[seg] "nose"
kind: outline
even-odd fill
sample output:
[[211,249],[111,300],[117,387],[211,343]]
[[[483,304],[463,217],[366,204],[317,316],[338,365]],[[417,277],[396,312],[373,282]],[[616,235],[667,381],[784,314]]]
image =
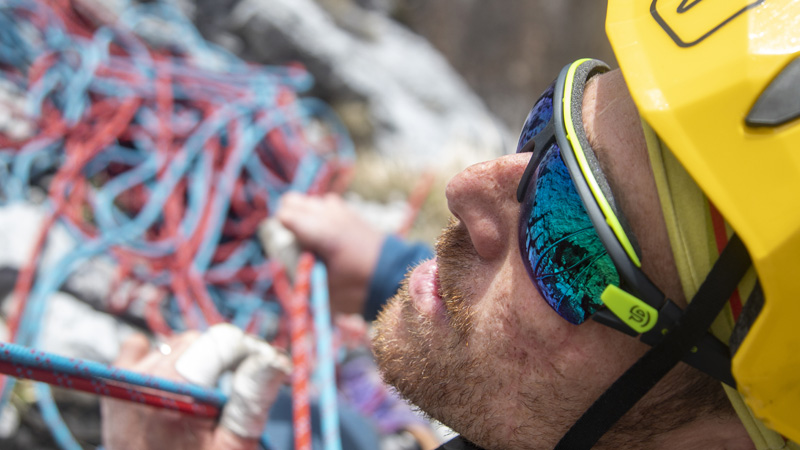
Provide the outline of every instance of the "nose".
[[516,199],[516,188],[530,157],[530,153],[509,155],[468,167],[450,180],[446,189],[449,210],[466,226],[473,244],[479,256],[487,260],[503,256],[516,241],[516,230],[519,212],[519,204]]

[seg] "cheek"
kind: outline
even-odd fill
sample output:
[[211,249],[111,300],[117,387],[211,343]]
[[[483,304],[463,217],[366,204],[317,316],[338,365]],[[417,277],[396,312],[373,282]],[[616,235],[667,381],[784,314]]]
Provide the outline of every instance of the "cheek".
[[562,346],[569,341],[576,328],[559,317],[540,296],[530,281],[521,263],[515,263],[519,258],[514,254],[494,276],[486,293],[473,309],[474,332],[470,339],[470,345],[481,346],[489,357],[510,368],[515,367],[522,371],[533,370],[539,372],[559,365],[563,355]]
[[552,380],[559,379],[573,389],[583,389],[593,393],[602,391],[641,356],[648,347],[635,339],[591,320],[577,326],[569,323],[556,314],[540,296],[530,281],[520,262],[519,267],[507,260],[505,266],[495,274],[485,296],[475,305],[473,318],[474,330],[469,343],[473,351],[478,352],[498,370],[518,379]]
[[572,392],[582,392],[585,398],[591,400],[595,399],[644,354],[649,347],[636,339],[593,321],[588,321],[583,324],[573,327],[577,330],[562,346],[561,365],[558,369],[565,379],[564,384],[572,387]]

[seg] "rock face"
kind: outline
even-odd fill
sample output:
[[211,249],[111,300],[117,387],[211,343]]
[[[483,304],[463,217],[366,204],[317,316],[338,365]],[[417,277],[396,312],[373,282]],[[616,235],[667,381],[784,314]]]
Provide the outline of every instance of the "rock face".
[[614,58],[604,34],[605,3],[565,0],[556,2],[509,0],[489,2],[456,0],[309,0],[293,2],[286,0],[183,0],[184,10],[191,14],[203,35],[252,61],[271,63],[296,59],[305,63],[318,80],[314,93],[328,100],[340,111],[361,148],[374,149],[387,157],[401,152],[404,158],[423,152],[440,158],[453,152],[465,153],[472,149],[485,149],[475,157],[491,155],[498,144],[502,153],[514,147],[517,131],[534,100],[565,64],[580,57],[596,57],[614,65]]
[[614,66],[615,62],[604,29],[606,2],[575,0],[543,1],[517,0],[483,1],[445,0],[406,0],[397,2],[395,16],[425,37],[448,58],[451,64],[486,103],[489,109],[517,134],[532,103],[557,74],[564,65],[578,58],[589,57],[601,59]]
[[[373,2],[364,7],[356,3],[326,1],[324,6],[309,0],[242,0],[217,2],[200,1],[183,7],[194,17],[204,35],[251,61],[269,63],[297,60],[304,64],[316,78],[313,94],[329,101],[340,114],[362,150],[373,150],[385,157],[402,161],[416,167],[442,163],[442,159],[472,162],[500,154],[508,145],[509,133],[441,54],[427,40],[391,18]],[[221,15],[214,13],[226,9],[230,14]]]

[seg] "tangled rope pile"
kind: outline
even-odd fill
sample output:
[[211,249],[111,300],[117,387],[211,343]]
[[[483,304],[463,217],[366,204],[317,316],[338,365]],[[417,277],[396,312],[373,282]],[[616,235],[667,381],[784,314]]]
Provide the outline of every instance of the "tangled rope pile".
[[[35,347],[47,300],[82,263],[99,256],[112,257],[117,271],[114,284],[133,282],[147,290],[145,321],[153,333],[164,335],[187,329],[203,329],[218,322],[231,322],[252,333],[264,336],[282,310],[272,284],[279,265],[265,254],[257,238],[258,225],[274,211],[282,193],[293,190],[316,193],[344,189],[355,157],[350,139],[330,109],[322,101],[298,96],[312,85],[312,78],[298,65],[267,67],[249,64],[205,42],[190,23],[173,9],[157,2],[128,8],[112,23],[101,23],[88,6],[77,0],[6,0],[0,8],[0,109],[5,109],[6,123],[0,125],[0,204],[35,201],[38,192],[46,191],[47,218],[32,255],[19,271],[8,321],[11,342]],[[49,228],[63,224],[79,244],[48,271],[37,271]],[[110,305],[112,312],[123,313],[144,289],[132,289],[128,298]],[[285,321],[279,320],[279,334],[270,338],[288,340]],[[13,382],[6,382],[1,401],[7,401]],[[169,45],[154,46],[153,37]]]

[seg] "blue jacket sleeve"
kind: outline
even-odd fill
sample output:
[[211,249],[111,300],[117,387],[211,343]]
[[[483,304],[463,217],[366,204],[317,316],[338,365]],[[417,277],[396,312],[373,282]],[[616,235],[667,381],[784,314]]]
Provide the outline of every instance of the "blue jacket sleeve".
[[374,320],[382,307],[397,291],[408,270],[424,260],[433,257],[433,251],[428,245],[420,243],[410,243],[398,237],[390,235],[384,241],[378,261],[369,284],[368,292],[363,313],[365,320],[370,321]]

